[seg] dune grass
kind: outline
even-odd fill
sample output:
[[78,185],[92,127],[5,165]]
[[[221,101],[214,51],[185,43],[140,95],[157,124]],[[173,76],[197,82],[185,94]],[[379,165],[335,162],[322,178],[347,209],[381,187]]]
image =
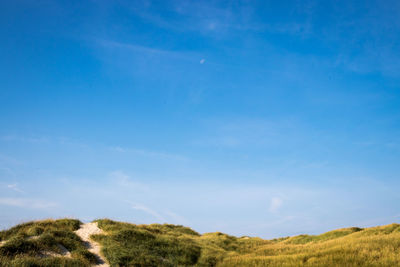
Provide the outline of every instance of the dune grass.
[[202,250],[193,237],[198,237],[199,234],[188,228],[180,226],[168,225],[136,225],[116,222],[109,220],[98,220],[99,227],[105,231],[108,235],[95,235],[91,237],[103,246],[102,252],[112,266],[186,266],[196,264]]
[[243,237],[239,238],[221,233],[209,233],[201,235],[187,227],[163,224],[139,225],[124,223],[104,219],[98,221],[99,227],[105,231],[107,235],[97,235],[92,237],[104,246],[102,251],[112,266],[400,266],[400,225],[396,224],[385,226],[362,229],[354,227],[336,230],[319,235],[304,235],[268,240],[257,238]]
[[[79,229],[81,221],[72,219],[61,219],[59,220],[49,220],[30,222],[18,225],[7,230],[0,232],[0,241],[4,242],[0,249],[0,266],[88,266],[96,261],[95,256],[86,249],[82,241],[73,231]],[[65,249],[70,252],[70,257],[61,257]]]
[[400,266],[400,225],[396,224],[390,225],[363,229],[357,228],[351,228],[341,229],[314,236],[302,235],[288,238],[281,240],[276,240],[269,244],[261,245],[252,252],[241,255],[224,258],[217,266]]
[[[105,234],[93,235],[92,239],[102,244],[102,252],[112,267],[131,266],[244,266],[400,266],[400,225],[396,224],[362,229],[354,227],[335,230],[319,235],[303,235],[267,240],[249,237],[236,237],[218,232],[201,235],[189,228],[177,225],[164,224],[138,225],[113,221],[108,219],[96,220]],[[81,224],[79,220],[63,219],[31,222],[18,225],[8,230],[0,232],[0,241],[6,241],[0,248],[0,266],[89,266],[96,261],[94,255],[87,251],[79,238],[73,231],[77,230]],[[44,257],[43,252],[62,253],[59,246],[63,246],[71,252],[71,257]]]

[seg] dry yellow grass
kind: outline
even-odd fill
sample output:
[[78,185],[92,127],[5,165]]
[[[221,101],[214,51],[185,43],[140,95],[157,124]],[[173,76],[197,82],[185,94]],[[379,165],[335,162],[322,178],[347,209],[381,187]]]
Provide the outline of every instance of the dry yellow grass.
[[[358,228],[347,228],[335,230],[319,235],[304,235],[268,240],[258,238],[244,237],[240,238],[221,233],[208,233],[201,235],[189,228],[181,226],[165,224],[139,225],[117,222],[105,219],[96,221],[105,234],[92,235],[91,238],[97,241],[101,246],[101,251],[111,266],[205,266],[223,266],[284,266],[288,267],[297,266],[400,266],[400,225],[396,224],[362,229]],[[83,241],[73,232],[79,228],[80,222],[76,220],[49,220],[22,224],[5,231],[0,231],[0,241],[6,241],[0,248],[0,266],[87,266],[95,261],[94,257],[83,245]],[[41,250],[59,252],[58,244],[65,246],[71,253],[71,258],[61,257],[41,258]]]
[[[339,237],[332,235],[332,239],[324,240],[319,238],[324,235],[311,237],[307,236],[302,236],[289,238],[279,242],[272,242],[257,248],[252,252],[225,258],[217,266],[400,266],[400,225],[396,224],[391,225],[369,228],[355,232]],[[302,244],[292,244],[293,240],[300,241],[302,237],[306,242]],[[348,229],[340,229],[329,233],[338,233]]]

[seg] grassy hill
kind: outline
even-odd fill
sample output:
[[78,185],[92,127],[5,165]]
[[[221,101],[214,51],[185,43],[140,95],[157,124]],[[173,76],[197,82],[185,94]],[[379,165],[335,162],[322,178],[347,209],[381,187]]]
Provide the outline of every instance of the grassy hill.
[[67,219],[60,220],[48,220],[24,223],[11,228],[11,229],[0,232],[0,266],[50,266],[89,266],[97,261],[95,256],[88,251],[79,237],[73,232],[79,228],[81,223],[79,220]]
[[[92,235],[92,239],[101,244],[103,254],[111,266],[400,266],[400,224],[395,224],[363,229],[354,227],[336,230],[319,235],[302,235],[269,240],[246,237],[236,237],[220,233],[209,233],[201,235],[189,228],[183,226],[164,224],[138,225],[102,219],[96,221],[105,234]],[[74,231],[78,229],[81,223],[77,220],[63,219],[61,220],[49,220],[25,223],[0,232],[0,266],[89,266],[97,261],[95,256],[89,252]]]

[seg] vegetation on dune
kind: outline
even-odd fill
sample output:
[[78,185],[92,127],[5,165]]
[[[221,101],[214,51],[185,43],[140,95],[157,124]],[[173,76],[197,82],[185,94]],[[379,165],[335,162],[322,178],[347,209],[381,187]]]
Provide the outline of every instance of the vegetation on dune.
[[[265,266],[400,266],[400,224],[395,224],[363,229],[354,227],[335,230],[319,235],[303,235],[266,240],[260,238],[242,237],[236,237],[221,233],[208,233],[201,235],[189,228],[177,225],[164,224],[138,225],[104,219],[96,221],[105,234],[92,235],[92,239],[102,244],[102,252],[107,259],[111,266],[119,267],[128,266]],[[73,231],[77,230],[81,223],[77,220],[49,220],[25,223],[0,232],[0,241],[6,242],[0,247],[0,266],[88,266],[96,261],[94,255],[85,249],[82,241]],[[60,244],[71,252],[71,257],[61,257]],[[45,252],[54,254],[46,257]]]
[[[4,242],[0,249],[0,266],[88,266],[96,261],[95,256],[86,249],[82,241],[73,231],[79,229],[81,221],[72,219],[61,219],[59,220],[49,220],[30,222],[18,225],[8,230],[0,231],[0,241]],[[62,257],[66,250],[70,253],[70,257]]]
[[154,225],[138,225],[126,223],[122,223],[106,219],[98,221],[99,226],[108,234],[94,236],[95,240],[102,244],[104,254],[112,266],[400,266],[400,225],[396,224],[385,226],[363,229],[354,227],[336,230],[319,235],[304,235],[268,240],[257,238],[243,237],[239,238],[221,233],[209,233],[201,235],[188,228],[182,226],[153,224]]
[[257,248],[252,252],[236,256],[224,258],[218,266],[400,266],[400,225],[396,224],[365,229],[357,228],[349,228],[336,230],[320,235],[314,236],[302,235],[273,241],[273,243],[262,245]]
[[354,227],[350,228],[345,228],[332,231],[319,235],[302,235],[291,237],[286,238],[283,243],[292,244],[305,244],[310,242],[325,241],[341,237],[356,232],[360,231],[363,229],[357,227]]
[[105,235],[95,235],[91,237],[103,246],[102,252],[112,266],[185,266],[197,264],[201,252],[201,248],[195,241],[194,237],[198,237],[199,234],[188,228],[180,226],[155,224],[151,225],[136,225],[125,223],[120,223],[109,220],[98,220],[99,227],[108,233]]

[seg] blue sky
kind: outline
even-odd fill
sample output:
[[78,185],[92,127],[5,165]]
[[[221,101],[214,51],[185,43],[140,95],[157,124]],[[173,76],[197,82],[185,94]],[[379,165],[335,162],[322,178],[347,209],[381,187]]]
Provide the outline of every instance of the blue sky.
[[77,217],[84,221],[104,217],[138,223],[164,222],[187,225],[200,232],[220,231],[235,235],[252,235],[267,238],[305,233],[315,234],[341,227],[387,224],[400,221],[399,172],[400,168],[400,5],[397,1],[63,1],[1,1],[0,7],[0,228],[27,220],[54,217]]

